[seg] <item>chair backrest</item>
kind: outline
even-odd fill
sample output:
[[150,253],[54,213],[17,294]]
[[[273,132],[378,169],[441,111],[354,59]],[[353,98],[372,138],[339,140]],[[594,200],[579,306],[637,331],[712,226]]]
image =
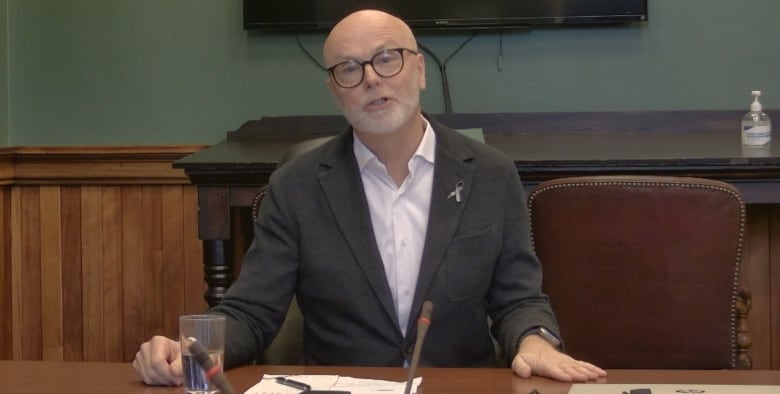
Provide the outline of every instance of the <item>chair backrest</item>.
[[[303,334],[303,319],[295,297],[293,297],[285,319],[277,335],[270,346],[266,348],[260,363],[272,365],[291,365],[302,364],[303,360],[302,342]],[[334,137],[328,136],[304,141],[292,146],[281,158],[277,168],[288,162],[296,157],[321,145]],[[251,207],[252,219],[256,220],[260,207],[267,191],[266,185],[254,196]]]
[[548,294],[559,322],[566,352],[574,356],[607,368],[716,369],[747,367],[738,361],[737,337],[738,299],[738,279],[742,254],[745,215],[744,204],[739,192],[731,185],[718,181],[695,178],[644,176],[594,176],[559,179],[543,182],[529,194],[528,201],[533,245],[543,267],[543,291]]

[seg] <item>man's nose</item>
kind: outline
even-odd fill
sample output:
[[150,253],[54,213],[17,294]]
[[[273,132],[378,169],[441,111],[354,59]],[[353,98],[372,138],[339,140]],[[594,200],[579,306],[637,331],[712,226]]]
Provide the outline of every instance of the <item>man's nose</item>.
[[364,82],[370,85],[375,85],[381,78],[377,73],[371,63],[365,63],[363,66],[364,78]]

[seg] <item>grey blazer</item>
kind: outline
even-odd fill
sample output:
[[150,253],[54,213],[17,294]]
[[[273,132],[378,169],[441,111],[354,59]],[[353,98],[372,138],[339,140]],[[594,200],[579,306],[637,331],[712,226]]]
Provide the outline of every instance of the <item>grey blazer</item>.
[[[421,266],[406,339],[402,335],[374,236],[362,183],[353,150],[353,135],[350,129],[322,146],[286,164],[273,174],[255,226],[255,238],[245,257],[239,276],[222,302],[211,311],[228,315],[225,361],[227,367],[253,362],[274,339],[294,293],[304,317],[304,363],[318,365],[400,366],[410,358],[416,337],[416,318],[425,299],[434,302],[432,321],[420,358],[420,366],[457,367],[496,366],[494,350],[490,335],[491,330],[506,355],[514,356],[518,340],[528,330],[543,325],[558,336],[558,327],[546,296],[541,291],[541,268],[530,244],[526,199],[514,163],[499,151],[443,126],[427,116],[437,136],[431,207]],[[459,182],[463,183],[461,201],[447,197]],[[489,329],[488,316],[493,323]]]

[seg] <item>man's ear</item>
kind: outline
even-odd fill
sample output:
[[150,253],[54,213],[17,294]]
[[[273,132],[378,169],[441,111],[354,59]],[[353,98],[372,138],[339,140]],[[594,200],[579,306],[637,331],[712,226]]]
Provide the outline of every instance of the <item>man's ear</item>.
[[334,102],[339,110],[342,111],[343,108],[341,100],[338,94],[337,95],[337,90],[340,89],[329,76],[324,82],[329,91],[330,92]]
[[418,58],[417,65],[419,76],[419,80],[418,84],[420,90],[425,90],[426,86],[426,67],[425,58],[421,51],[416,57]]
[[336,94],[336,89],[338,89],[338,86],[336,86],[333,80],[329,77],[327,77],[324,81],[324,83],[332,95],[333,95],[334,99],[338,99],[337,95]]

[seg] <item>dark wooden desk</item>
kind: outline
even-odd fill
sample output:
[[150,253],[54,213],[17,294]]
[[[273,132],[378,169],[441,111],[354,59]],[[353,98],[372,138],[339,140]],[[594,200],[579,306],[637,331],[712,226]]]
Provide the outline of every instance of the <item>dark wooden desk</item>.
[[[486,143],[497,147],[514,160],[525,186],[528,191],[542,181],[561,177],[602,174],[647,174],[703,177],[727,181],[738,187],[747,203],[780,203],[780,142],[765,148],[745,148],[741,147],[739,125],[745,110],[720,111],[671,111],[572,113],[448,114],[435,115],[437,119],[454,128],[483,128]],[[204,268],[208,288],[205,298],[210,305],[222,298],[233,277],[231,265],[231,207],[248,207],[260,186],[265,184],[284,152],[292,145],[306,139],[339,133],[347,125],[341,116],[296,116],[292,117],[268,117],[248,122],[236,131],[229,132],[226,140],[175,162],[173,167],[184,169],[199,191],[199,237],[204,243]],[[769,110],[770,117],[780,122],[780,110]]]
[[[181,393],[181,387],[146,386],[140,380],[129,363],[48,362],[43,361],[0,361],[0,391],[7,393],[45,394],[60,393],[104,394],[111,393],[146,394]],[[510,369],[468,369],[420,368],[417,373],[424,378],[420,389],[425,394],[440,394],[473,393],[488,394],[528,394],[533,388],[544,394],[566,394],[572,384],[536,377],[525,379],[515,376]],[[610,370],[607,377],[595,383],[671,383],[780,385],[780,371],[738,371],[734,370],[714,371],[652,370]],[[255,366],[247,366],[228,371],[227,376],[237,393],[242,393],[260,380],[263,374],[336,374],[355,377],[405,381],[407,370],[400,368],[354,367]]]

